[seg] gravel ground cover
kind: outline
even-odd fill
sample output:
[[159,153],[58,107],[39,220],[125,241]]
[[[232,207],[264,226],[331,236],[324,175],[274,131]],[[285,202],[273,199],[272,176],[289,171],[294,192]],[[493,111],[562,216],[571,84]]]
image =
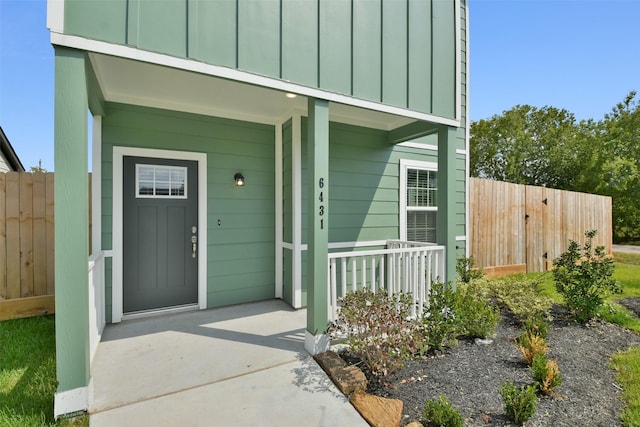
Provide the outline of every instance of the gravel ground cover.
[[[440,394],[444,394],[461,413],[467,426],[504,426],[511,425],[506,418],[500,391],[501,383],[512,379],[517,385],[532,384],[531,373],[514,342],[520,332],[517,323],[509,316],[504,314],[490,345],[461,339],[457,345],[440,353],[430,354],[424,358],[406,363],[402,369],[386,379],[384,384],[371,380],[368,392],[386,397],[401,399],[404,404],[403,425],[420,419],[425,400],[437,399]],[[550,359],[557,359],[563,382],[554,395],[540,397],[535,415],[527,422],[525,426],[621,426],[619,415],[624,404],[620,397],[622,391],[615,381],[615,372],[609,368],[610,357],[616,352],[640,344],[640,336],[613,324],[596,320],[584,326],[570,321],[561,307],[554,306],[553,317],[547,340]],[[636,299],[632,302],[640,309],[640,300]]]

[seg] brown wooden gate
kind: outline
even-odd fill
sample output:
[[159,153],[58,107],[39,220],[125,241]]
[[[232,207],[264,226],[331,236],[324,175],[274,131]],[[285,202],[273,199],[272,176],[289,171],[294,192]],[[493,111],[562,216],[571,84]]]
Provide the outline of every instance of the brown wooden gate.
[[583,243],[585,230],[598,229],[598,234],[594,240],[594,244],[604,246],[607,253],[611,253],[612,243],[611,197],[500,182],[471,177],[469,186],[470,212],[469,224],[470,230],[470,251],[478,267],[484,267],[491,276],[494,270],[508,273],[521,271],[532,272],[546,271],[552,261],[567,249],[569,238]]

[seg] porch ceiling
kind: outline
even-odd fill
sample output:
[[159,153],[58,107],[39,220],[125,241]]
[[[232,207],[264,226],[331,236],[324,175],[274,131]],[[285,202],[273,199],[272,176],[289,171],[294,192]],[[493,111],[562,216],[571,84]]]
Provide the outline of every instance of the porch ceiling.
[[[96,53],[91,53],[89,57],[105,101],[160,108],[206,115],[273,124],[280,123],[295,114],[306,115],[307,101],[305,96],[298,96],[292,99],[286,97],[284,92],[268,88],[159,65]],[[400,116],[332,102],[330,106],[330,120],[340,122],[370,127],[389,131],[413,123],[415,119]]]

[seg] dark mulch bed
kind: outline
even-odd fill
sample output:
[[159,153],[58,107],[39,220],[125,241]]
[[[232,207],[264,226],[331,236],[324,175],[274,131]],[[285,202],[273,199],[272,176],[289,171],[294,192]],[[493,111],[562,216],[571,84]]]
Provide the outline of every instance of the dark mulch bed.
[[625,299],[620,299],[615,301],[625,307],[631,311],[638,317],[640,317],[640,298],[623,298]]
[[[404,402],[404,424],[420,419],[425,400],[436,399],[442,394],[449,398],[455,408],[459,409],[467,426],[502,426],[511,425],[506,418],[500,393],[501,383],[510,380],[518,384],[532,384],[531,374],[514,342],[520,328],[509,315],[504,315],[491,344],[479,344],[472,340],[460,340],[458,344],[442,353],[430,355],[426,358],[406,363],[402,369],[385,380],[385,385],[372,380],[368,392],[382,396],[400,399]],[[640,344],[640,336],[616,325],[597,320],[587,325],[579,325],[569,320],[562,308],[554,306],[553,313],[554,317],[547,340],[550,358],[557,359],[563,382],[556,390],[556,395],[539,397],[535,415],[527,422],[526,426],[621,426],[619,415],[623,406],[620,387],[616,384],[615,372],[609,368],[610,359],[615,352]],[[640,299],[635,302],[640,309]]]

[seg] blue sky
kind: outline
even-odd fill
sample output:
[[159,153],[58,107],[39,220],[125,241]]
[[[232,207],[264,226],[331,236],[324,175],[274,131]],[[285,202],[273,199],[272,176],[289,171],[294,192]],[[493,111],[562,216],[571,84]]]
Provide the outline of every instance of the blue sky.
[[[490,117],[519,104],[564,108],[575,114],[578,119],[600,119],[631,90],[640,90],[640,0],[470,0],[470,114],[472,121]],[[26,168],[36,165],[40,159],[46,169],[53,170],[53,52],[46,27],[46,0],[0,0],[0,123]]]

